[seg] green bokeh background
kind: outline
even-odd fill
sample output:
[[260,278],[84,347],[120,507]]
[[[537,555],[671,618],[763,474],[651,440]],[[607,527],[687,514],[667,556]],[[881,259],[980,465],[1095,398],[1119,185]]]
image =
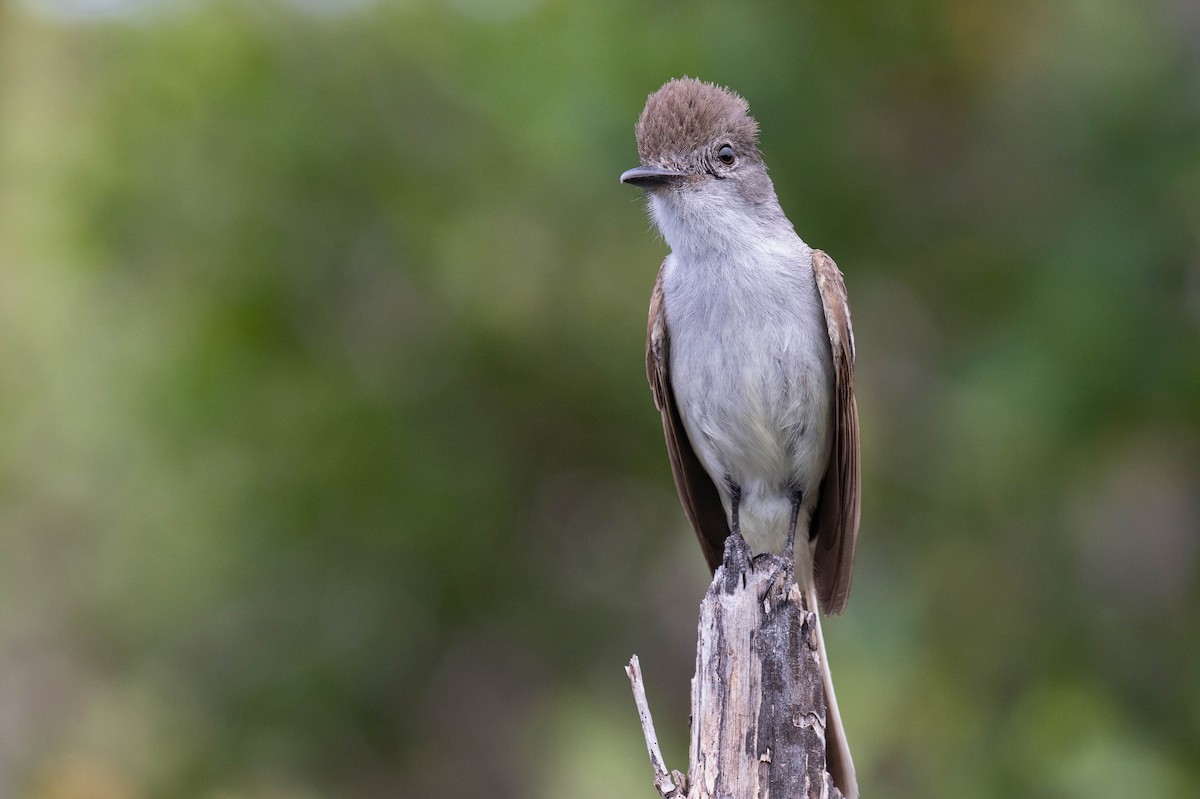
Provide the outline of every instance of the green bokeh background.
[[0,796],[58,799],[394,797],[654,797],[622,664],[638,652],[670,765],[683,768],[695,614],[707,574],[676,500],[642,365],[646,300],[664,249],[619,173],[636,162],[632,128],[647,93],[682,73],[731,85],[750,100],[783,205],[805,240],[830,252],[845,272],[855,316],[865,489],[858,562],[849,611],[824,627],[865,797],[1197,797],[1200,782],[1200,14],[1189,0],[922,1],[909,4],[472,0],[207,2],[203,0],[27,0],[0,4]]

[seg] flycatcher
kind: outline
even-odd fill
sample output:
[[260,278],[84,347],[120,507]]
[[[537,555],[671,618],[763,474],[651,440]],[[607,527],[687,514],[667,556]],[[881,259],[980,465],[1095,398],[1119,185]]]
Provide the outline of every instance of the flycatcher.
[[[753,551],[794,557],[796,576],[810,608],[840,614],[848,597],[860,512],[859,430],[853,386],[854,342],[843,277],[831,257],[803,242],[781,209],[758,146],[758,127],[744,99],[723,87],[687,78],[670,81],[649,97],[635,128],[640,166],[625,172],[620,179],[646,191],[650,215],[671,249],[658,273],[650,302],[646,363],[654,399],[660,413],[678,495],[711,569],[719,566],[726,537],[739,532]],[[839,714],[819,623],[817,633],[827,704],[827,768],[846,799],[858,798],[856,776]]]

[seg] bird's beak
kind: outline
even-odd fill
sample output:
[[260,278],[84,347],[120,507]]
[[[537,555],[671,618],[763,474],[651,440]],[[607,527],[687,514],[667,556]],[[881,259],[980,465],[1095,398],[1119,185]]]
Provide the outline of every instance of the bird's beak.
[[654,166],[643,167],[626,170],[620,177],[621,182],[633,185],[646,190],[651,190],[662,187],[676,184],[689,175],[685,172]]

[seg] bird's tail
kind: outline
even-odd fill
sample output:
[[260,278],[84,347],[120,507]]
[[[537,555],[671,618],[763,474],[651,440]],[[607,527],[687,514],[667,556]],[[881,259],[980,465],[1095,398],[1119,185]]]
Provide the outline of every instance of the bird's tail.
[[823,683],[826,700],[826,768],[836,786],[846,799],[857,799],[859,795],[855,769],[837,704],[820,621],[820,613],[816,599],[815,582],[809,569],[803,588],[807,605],[814,613],[816,620],[816,639],[822,670]]

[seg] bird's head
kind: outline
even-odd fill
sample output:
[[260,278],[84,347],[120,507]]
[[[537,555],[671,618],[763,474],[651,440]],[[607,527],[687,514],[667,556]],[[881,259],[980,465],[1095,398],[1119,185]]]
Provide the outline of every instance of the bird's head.
[[720,220],[742,215],[766,204],[775,205],[774,191],[758,148],[758,124],[749,114],[748,102],[730,90],[692,78],[673,79],[649,96],[635,128],[640,165],[621,174],[621,181],[643,189],[649,197],[651,214],[670,242],[669,227],[720,224]]

